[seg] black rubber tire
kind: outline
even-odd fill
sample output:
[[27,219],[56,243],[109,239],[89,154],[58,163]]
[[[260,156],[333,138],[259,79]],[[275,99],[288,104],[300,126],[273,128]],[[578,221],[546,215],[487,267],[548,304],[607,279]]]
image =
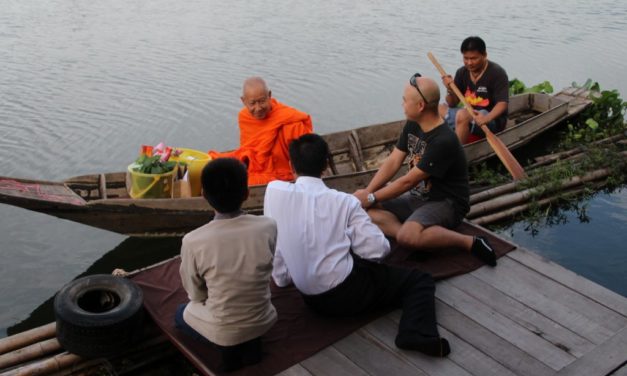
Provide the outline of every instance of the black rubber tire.
[[127,349],[143,335],[143,297],[142,290],[133,282],[125,278],[102,274],[83,277],[69,283],[60,290],[54,300],[54,309],[57,327],[57,337],[61,345],[68,351],[85,358],[106,357]]

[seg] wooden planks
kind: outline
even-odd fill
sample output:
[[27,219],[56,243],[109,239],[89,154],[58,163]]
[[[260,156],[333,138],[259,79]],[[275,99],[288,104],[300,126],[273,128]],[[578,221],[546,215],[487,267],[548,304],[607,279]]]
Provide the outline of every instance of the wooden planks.
[[482,326],[541,362],[556,370],[560,369],[575,360],[574,356],[534,333],[514,320],[510,319],[506,314],[499,311],[499,307],[491,307],[463,291],[450,284],[444,283],[438,286],[436,296],[445,303],[455,309]]
[[436,307],[440,334],[450,341],[452,352],[447,358],[432,358],[416,352],[399,350],[394,344],[400,314],[398,310],[369,324],[320,353],[300,364],[306,373],[293,373],[299,375],[367,374],[372,375],[507,375],[627,375],[627,299],[529,251],[518,249],[500,259],[497,268],[483,267],[471,273],[436,283]]
[[413,365],[418,369],[429,375],[466,376],[471,376],[471,374],[448,358],[440,359],[435,358],[424,355],[418,352],[410,351],[404,351],[396,348],[394,342],[398,329],[398,323],[387,317],[382,317],[363,328],[386,346],[388,350]]
[[613,371],[618,367],[624,365],[627,360],[627,327],[626,327],[600,346],[558,372],[557,375],[581,376],[596,375],[606,375]]
[[575,357],[581,356],[596,346],[590,341],[520,302],[510,297],[496,288],[480,280],[472,275],[467,274],[438,285],[438,290],[441,291],[443,287],[449,284],[474,297],[478,303],[498,312],[508,318],[534,335],[544,339],[554,346]]
[[627,317],[627,299],[624,297],[570,271],[551,261],[535,253],[519,247],[517,252],[510,253],[508,256],[531,269],[578,292],[626,317]]
[[364,376],[368,375],[365,371],[360,368],[343,354],[333,347],[328,347],[314,356],[302,362],[301,365],[309,372],[314,375],[329,374],[329,375]]
[[404,359],[392,352],[388,351],[385,346],[378,339],[362,329],[355,333],[337,342],[334,346],[336,349],[362,369],[367,370],[367,374],[386,376],[390,375],[403,376],[426,376],[427,374],[419,370]]

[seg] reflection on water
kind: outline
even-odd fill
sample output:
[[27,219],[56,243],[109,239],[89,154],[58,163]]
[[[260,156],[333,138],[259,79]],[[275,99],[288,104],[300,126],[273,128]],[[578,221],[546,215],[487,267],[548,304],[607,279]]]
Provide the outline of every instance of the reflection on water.
[[[490,58],[506,68],[510,76],[531,85],[548,79],[557,89],[592,77],[606,88],[616,88],[627,96],[627,77],[624,73],[625,49],[617,48],[627,41],[627,8],[623,0],[570,1],[566,12],[563,2],[538,0],[487,0],[481,4],[491,12],[477,14],[475,2],[452,0],[445,5],[435,0],[416,2],[411,0],[326,2],[319,0],[276,4],[258,1],[236,2],[194,0],[182,1],[154,0],[64,1],[11,0],[2,2],[0,25],[0,175],[52,180],[96,172],[123,170],[135,157],[141,144],[165,143],[201,150],[233,148],[238,140],[236,121],[242,79],[254,74],[266,77],[276,98],[311,114],[316,132],[323,133],[402,118],[401,88],[416,70],[426,76],[438,76],[425,54],[431,50],[449,72],[461,64],[458,44],[470,33],[485,37]],[[25,319],[32,310],[125,238],[118,235],[0,204],[0,331]],[[616,221],[599,214],[592,222]],[[541,245],[564,253],[559,244]],[[150,252],[139,244],[134,252]]]
[[585,219],[580,218],[578,210],[572,210],[560,213],[563,217],[558,226],[542,226],[535,235],[531,230],[526,222],[520,222],[496,231],[501,235],[510,238],[513,242],[542,255],[583,276],[627,297],[627,247],[625,246],[627,222],[627,188],[611,194],[601,193],[585,204]]

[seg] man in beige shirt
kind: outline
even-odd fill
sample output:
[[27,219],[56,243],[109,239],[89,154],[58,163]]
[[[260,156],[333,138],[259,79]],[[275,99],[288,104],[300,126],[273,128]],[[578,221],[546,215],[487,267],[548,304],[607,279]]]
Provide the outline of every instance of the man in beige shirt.
[[203,169],[202,176],[203,195],[216,211],[214,220],[186,235],[182,240],[180,277],[191,302],[179,306],[175,319],[177,327],[187,334],[216,348],[221,353],[222,359],[221,371],[228,371],[259,362],[262,354],[260,336],[267,332],[277,319],[276,311],[271,302],[269,283],[271,276],[277,233],[276,221],[267,217],[244,214],[241,210],[241,205],[248,195],[248,188],[246,167],[236,159],[224,158],[212,161]]

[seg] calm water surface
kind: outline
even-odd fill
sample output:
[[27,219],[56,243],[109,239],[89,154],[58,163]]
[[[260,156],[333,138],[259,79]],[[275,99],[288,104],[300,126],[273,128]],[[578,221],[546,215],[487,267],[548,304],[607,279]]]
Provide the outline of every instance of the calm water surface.
[[[0,0],[0,175],[53,180],[94,172],[122,170],[134,159],[141,144],[165,143],[202,150],[234,148],[238,139],[236,121],[242,79],[254,74],[264,76],[278,99],[312,114],[316,131],[324,133],[401,118],[401,87],[416,70],[424,75],[438,76],[425,54],[431,50],[451,73],[461,62],[458,46],[464,37],[477,33],[487,41],[490,58],[504,66],[512,79],[516,77],[530,85],[549,79],[557,89],[592,78],[604,88],[617,89],[627,96],[627,76],[624,68],[627,40],[627,5],[623,0],[577,1],[517,1],[489,0],[482,3],[489,14],[479,14],[472,8],[475,2],[449,1],[446,9],[441,1],[277,1],[222,1],[111,0],[106,2],[59,0]],[[8,206],[0,205],[0,337],[12,326],[22,321],[66,283],[82,273],[107,272],[114,266],[133,268],[178,253],[178,240],[142,241]],[[519,224],[503,231],[515,240],[627,296],[625,239],[627,196],[624,192],[596,197],[590,205],[591,223],[580,225],[575,217],[566,225],[544,228],[533,238]],[[41,320],[52,319],[44,313]]]

